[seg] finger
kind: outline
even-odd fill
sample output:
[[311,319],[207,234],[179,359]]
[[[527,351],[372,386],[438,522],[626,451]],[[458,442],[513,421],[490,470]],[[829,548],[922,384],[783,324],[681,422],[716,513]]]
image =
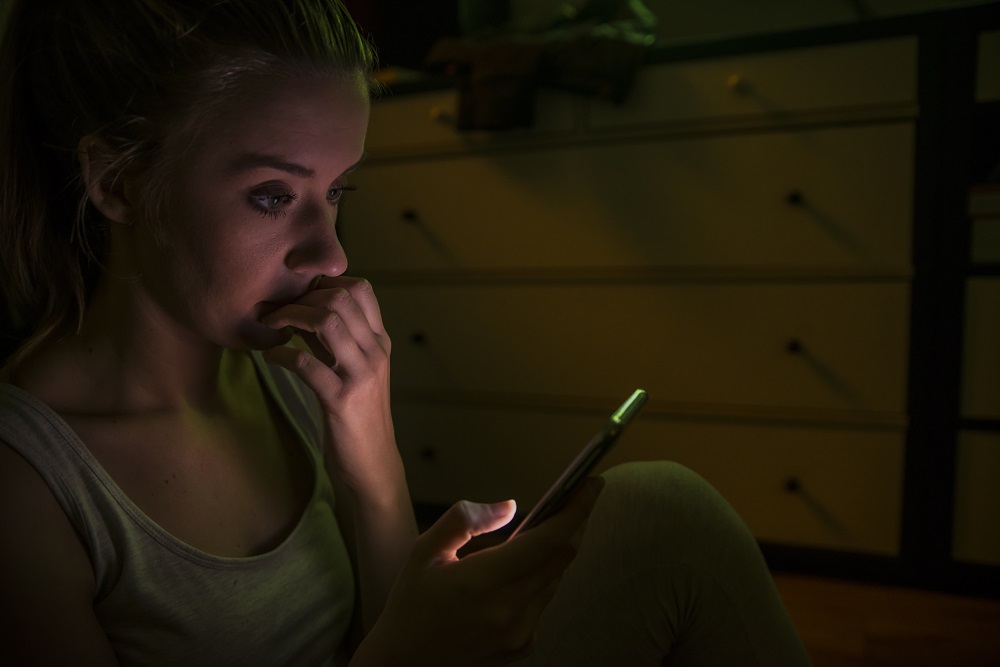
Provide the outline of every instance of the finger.
[[[300,305],[309,306],[335,313],[341,318],[357,341],[360,347],[368,353],[379,351],[388,352],[388,337],[386,333],[375,329],[371,323],[361,304],[355,297],[351,290],[347,288],[338,287],[322,289],[306,293],[294,303]],[[381,329],[381,318],[377,326]]]
[[299,339],[304,342],[310,352],[328,367],[333,367],[337,362],[335,357],[316,334],[309,332],[299,330]]
[[322,308],[295,303],[287,305],[265,317],[263,322],[274,329],[290,326],[307,333],[303,338],[315,355],[319,357],[328,366],[337,365],[346,369],[357,369],[367,357],[354,334],[339,313]]
[[[366,308],[362,308],[363,301],[356,298],[355,290],[361,290],[363,296],[364,291],[359,287],[350,288],[335,287],[308,292],[298,300],[297,304],[310,306],[336,313],[343,321],[363,352],[372,359],[382,356],[388,356],[391,349],[389,334],[385,332],[377,304],[372,296],[372,307],[367,309],[371,312],[366,314]],[[375,320],[374,328],[370,320],[373,316]],[[362,285],[369,284],[365,281]]]
[[464,557],[463,562],[472,565],[489,574],[490,579],[507,588],[513,594],[529,597],[546,585],[548,581],[560,574],[576,555],[576,548],[567,534],[556,540],[538,540],[510,541],[472,553]]
[[485,504],[460,501],[447,510],[418,540],[418,548],[427,560],[455,560],[458,552],[472,537],[499,529],[508,523],[513,518],[516,506],[513,500]]
[[603,486],[603,478],[589,478],[580,487],[565,506],[541,524],[500,545],[483,550],[467,557],[476,557],[489,561],[489,567],[494,568],[498,580],[512,582],[531,576],[549,567],[552,554],[558,550],[567,549],[574,554],[591,511]]
[[336,304],[337,297],[332,298],[313,295],[311,303],[297,302],[285,305],[262,318],[262,322],[271,328],[292,327],[301,331],[314,333],[320,335],[327,330],[331,331],[341,328],[349,332],[357,347],[362,345],[360,338],[374,339],[374,335],[371,331],[359,310],[347,304]]
[[341,288],[347,290],[364,315],[371,329],[378,334],[386,334],[379,305],[372,286],[369,281],[363,278],[344,276],[322,276],[318,282],[317,289]]
[[561,540],[567,534],[576,532],[585,523],[597,500],[604,485],[603,477],[590,477],[585,480],[570,496],[566,502],[553,514],[536,526],[528,530],[518,533],[511,542],[515,543],[522,540],[530,541],[539,540]]
[[344,381],[326,365],[314,356],[304,350],[287,346],[278,346],[262,352],[262,356],[267,363],[280,366],[297,375],[321,400],[328,399],[332,400],[339,394]]

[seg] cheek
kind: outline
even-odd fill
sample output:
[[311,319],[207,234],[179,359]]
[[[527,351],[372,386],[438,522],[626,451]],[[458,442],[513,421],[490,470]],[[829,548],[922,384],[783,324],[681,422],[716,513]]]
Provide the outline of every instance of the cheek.
[[192,177],[177,190],[184,195],[171,201],[170,216],[165,233],[167,247],[160,250],[164,259],[169,257],[174,266],[174,281],[181,291],[180,297],[199,301],[209,307],[219,316],[227,319],[238,316],[258,301],[271,297],[282,276],[288,236],[287,221],[280,219],[272,220],[252,210],[243,198],[237,194],[222,198],[212,194],[229,188],[207,186],[209,178],[200,183]]

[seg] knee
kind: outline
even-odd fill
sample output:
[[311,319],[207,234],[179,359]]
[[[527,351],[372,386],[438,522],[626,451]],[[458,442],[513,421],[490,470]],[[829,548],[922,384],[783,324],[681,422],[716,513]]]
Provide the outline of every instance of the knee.
[[605,492],[609,498],[621,498],[628,502],[637,503],[650,509],[661,509],[682,507],[727,505],[720,495],[706,480],[690,469],[678,463],[662,460],[631,462],[620,464],[604,472],[602,476],[606,481]]
[[622,464],[609,469],[602,476],[607,481],[595,512],[603,525],[615,525],[632,533],[632,538],[644,541],[652,539],[669,543],[671,552],[682,560],[686,554],[695,559],[707,549],[732,547],[738,543],[756,550],[756,542],[735,510],[712,485],[696,473],[682,465],[668,461],[642,461]]
[[694,472],[681,464],[667,460],[649,460],[647,461],[633,461],[619,464],[608,469],[602,475],[609,483],[617,486],[623,485],[635,488],[639,486],[651,489],[661,489],[665,487],[698,485],[704,483],[703,479]]

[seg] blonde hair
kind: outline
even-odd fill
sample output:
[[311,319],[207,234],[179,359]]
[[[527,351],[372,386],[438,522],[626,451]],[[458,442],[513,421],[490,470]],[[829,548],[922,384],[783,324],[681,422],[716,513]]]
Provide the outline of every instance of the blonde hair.
[[313,75],[359,72],[370,78],[376,66],[375,50],[337,0],[14,0],[0,44],[0,217],[0,315],[7,318],[0,332],[0,362],[5,348],[19,358],[48,338],[80,329],[90,293],[100,275],[107,239],[107,222],[87,200],[77,160],[78,143],[85,136],[98,135],[115,154],[107,177],[128,172],[138,177],[143,216],[155,221],[171,166],[167,146],[176,136],[195,142],[198,129],[248,74]]

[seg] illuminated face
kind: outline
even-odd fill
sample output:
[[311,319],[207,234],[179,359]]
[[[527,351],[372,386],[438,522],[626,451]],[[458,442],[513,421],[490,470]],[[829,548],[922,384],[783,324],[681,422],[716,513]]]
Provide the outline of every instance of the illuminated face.
[[282,342],[282,334],[258,322],[261,316],[301,296],[318,275],[341,275],[348,261],[336,235],[337,208],[351,170],[362,158],[369,108],[367,86],[361,75],[331,79],[263,80],[247,86],[200,134],[199,141],[181,162],[170,185],[159,244],[149,230],[138,236],[131,249],[142,286],[156,315],[215,344],[242,349],[263,349]]

